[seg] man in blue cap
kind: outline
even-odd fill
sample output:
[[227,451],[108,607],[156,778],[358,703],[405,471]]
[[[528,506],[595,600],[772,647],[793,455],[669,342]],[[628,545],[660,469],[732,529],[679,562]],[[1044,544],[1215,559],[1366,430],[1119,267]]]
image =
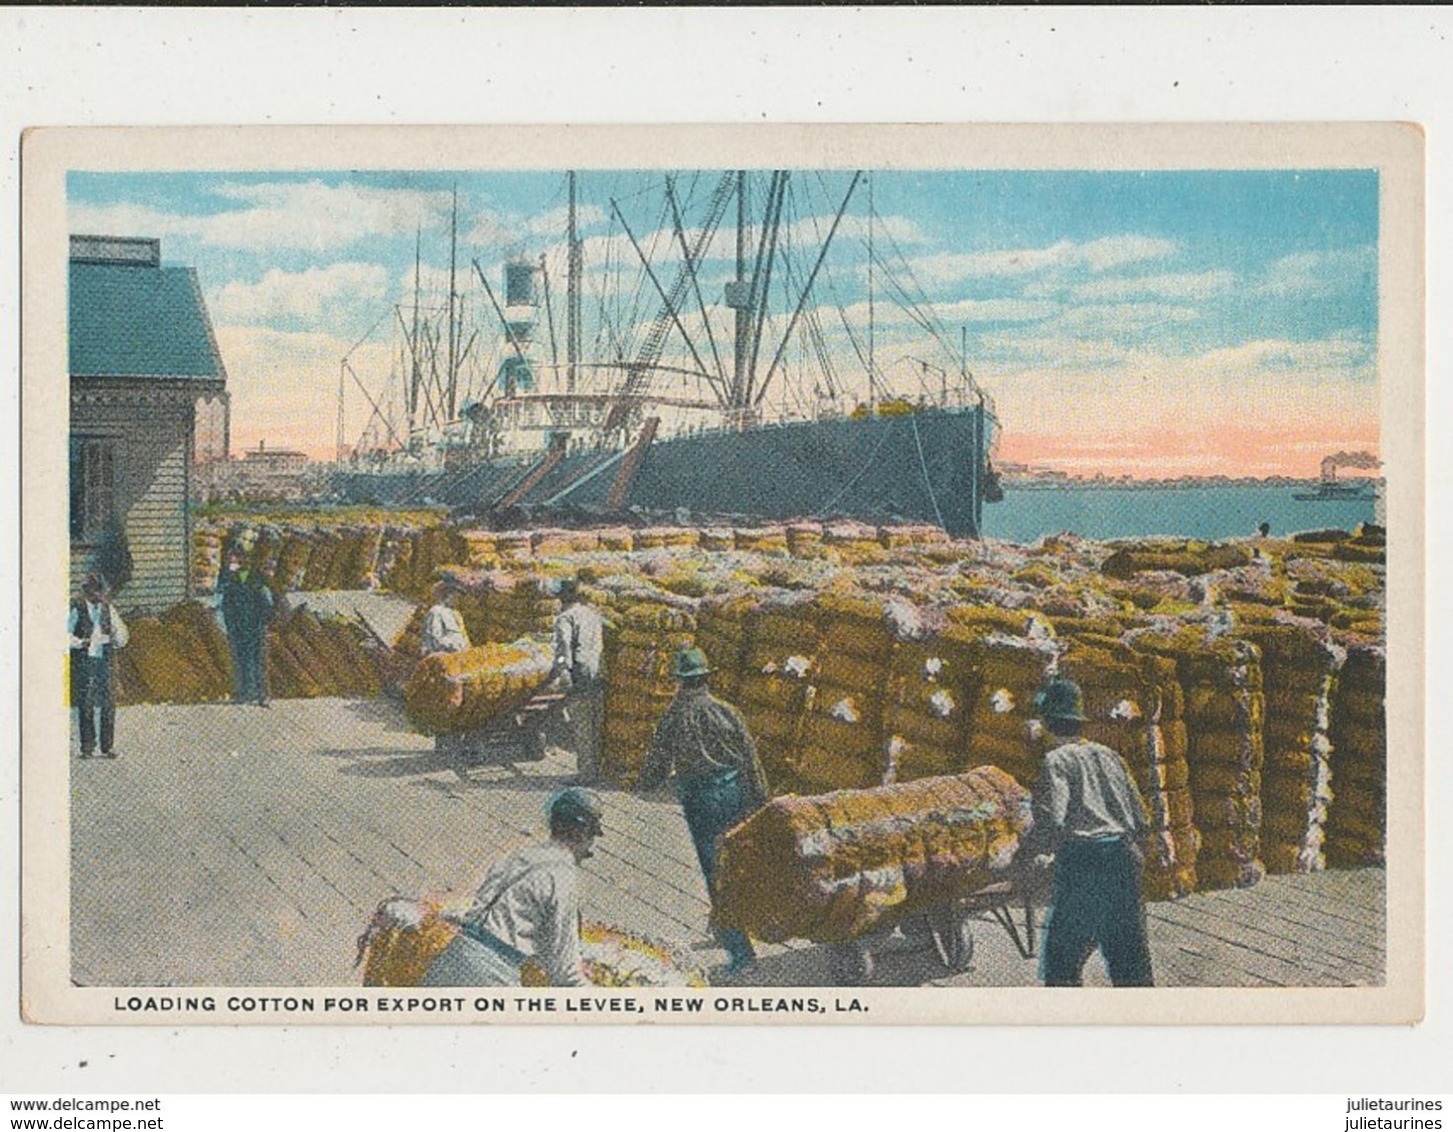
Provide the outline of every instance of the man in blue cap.
[[506,856],[487,872],[453,942],[431,963],[422,986],[522,985],[522,969],[528,964],[540,969],[550,986],[587,986],[581,959],[579,889],[580,863],[592,856],[593,843],[602,833],[602,808],[595,792],[574,785],[552,794],[546,806],[550,837],[547,842],[528,845]]
[[[687,647],[676,654],[674,673],[679,683],[678,692],[658,724],[637,783],[642,791],[654,790],[674,774],[676,789],[709,891],[713,895],[720,836],[761,807],[769,797],[766,779],[748,728],[737,709],[710,694],[708,687],[709,665],[703,650]],[[728,954],[727,975],[738,976],[755,966],[755,953],[747,934],[735,928],[716,928],[713,935]]]
[[1114,986],[1152,986],[1153,982],[1141,889],[1141,854],[1138,844],[1148,825],[1145,804],[1120,755],[1104,745],[1085,740],[1081,734],[1086,719],[1082,691],[1072,680],[1058,678],[1048,681],[1034,701],[1047,729],[1061,743],[1046,754],[1033,793],[1034,825],[1027,838],[1026,851],[1038,868],[1054,867],[1052,905],[1043,940],[1041,973],[1046,986],[1080,986],[1085,962],[1098,944]]

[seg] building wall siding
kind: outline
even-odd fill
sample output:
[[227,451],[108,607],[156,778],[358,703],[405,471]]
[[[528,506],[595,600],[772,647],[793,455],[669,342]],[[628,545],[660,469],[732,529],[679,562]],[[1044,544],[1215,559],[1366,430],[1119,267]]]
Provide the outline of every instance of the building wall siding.
[[[155,612],[169,607],[188,597],[189,579],[188,511],[189,457],[195,418],[194,400],[187,394],[139,399],[120,397],[113,403],[94,396],[71,398],[71,430],[75,433],[116,438],[116,510],[122,519],[133,561],[133,577],[115,596],[121,610]],[[77,590],[90,561],[93,547],[73,544],[71,554],[72,587]],[[87,381],[88,393],[96,389],[93,381]]]

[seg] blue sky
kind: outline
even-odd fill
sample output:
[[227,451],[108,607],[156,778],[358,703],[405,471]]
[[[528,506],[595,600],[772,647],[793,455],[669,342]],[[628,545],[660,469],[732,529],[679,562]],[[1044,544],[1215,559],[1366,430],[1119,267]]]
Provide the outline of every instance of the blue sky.
[[[1378,188],[1374,171],[1342,170],[1091,172],[1001,171],[877,172],[858,186],[813,298],[835,381],[849,398],[864,393],[868,213],[882,267],[874,268],[874,357],[881,386],[916,395],[921,372],[908,357],[953,369],[964,333],[969,367],[999,403],[1006,455],[1086,473],[1194,474],[1257,462],[1257,475],[1308,465],[1319,447],[1375,446]],[[546,256],[560,310],[565,177],[559,172],[76,173],[67,179],[72,232],[161,237],[164,260],[196,267],[229,369],[235,438],[331,453],[339,361],[377,323],[383,325],[349,355],[352,367],[381,395],[396,367],[391,312],[412,301],[415,236],[421,231],[426,302],[442,302],[451,189],[458,185],[461,288],[480,343],[473,361],[477,388],[488,380],[506,347],[482,289],[466,272],[477,257],[497,290],[502,259]],[[665,282],[678,264],[658,173],[587,171],[580,175],[581,226],[587,256],[586,351],[611,336],[629,354],[659,306],[610,207],[612,196]],[[850,173],[798,171],[791,178],[784,244],[796,266],[777,270],[777,336],[850,179]],[[700,274],[718,347],[730,340],[720,286],[730,275],[735,206],[730,205]],[[718,172],[680,172],[676,177],[689,231],[698,225]],[[888,268],[903,289],[939,315],[943,341],[935,341],[889,299]],[[1194,451],[1166,439],[1180,428],[1193,436],[1232,426],[1262,438]],[[802,368],[801,390],[825,385],[811,351],[794,343],[786,359]],[[704,355],[706,337],[694,302],[682,318]],[[684,344],[673,334],[662,359],[691,366]],[[360,397],[348,404],[350,439],[368,415]],[[853,343],[836,307],[849,307],[858,342]],[[783,388],[779,410],[802,410]]]

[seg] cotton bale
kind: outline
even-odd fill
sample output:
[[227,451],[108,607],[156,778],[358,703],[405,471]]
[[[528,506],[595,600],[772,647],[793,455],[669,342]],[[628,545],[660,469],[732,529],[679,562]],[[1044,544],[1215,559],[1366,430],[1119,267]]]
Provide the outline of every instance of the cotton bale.
[[1007,871],[1029,820],[1029,797],[1010,777],[993,768],[979,768],[963,775],[813,797],[778,797],[726,835],[721,850],[716,903],[716,921],[773,942],[795,937],[822,941],[852,939],[884,921],[921,908],[936,907],[983,886]]

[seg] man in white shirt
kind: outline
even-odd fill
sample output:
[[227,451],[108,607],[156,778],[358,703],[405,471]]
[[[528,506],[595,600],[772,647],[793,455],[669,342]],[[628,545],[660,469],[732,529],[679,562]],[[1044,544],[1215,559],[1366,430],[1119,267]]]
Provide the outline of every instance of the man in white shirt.
[[592,791],[572,786],[553,795],[547,807],[550,841],[527,846],[510,854],[489,870],[462,922],[460,933],[431,965],[423,981],[423,986],[516,986],[522,983],[522,967],[537,967],[551,986],[588,985],[582,964],[580,938],[579,864],[591,856],[593,843],[602,831],[600,802]]
[[[467,651],[472,645],[458,610],[459,589],[456,583],[447,579],[438,583],[434,589],[434,603],[426,613],[421,639],[421,652],[425,657],[438,654],[452,654]],[[435,740],[436,752],[458,765],[467,765],[472,751],[478,742],[478,733],[439,734]]]
[[1084,704],[1082,691],[1073,680],[1050,679],[1035,700],[1046,727],[1061,743],[1046,754],[1032,796],[1034,822],[1025,849],[1037,867],[1054,869],[1052,904],[1042,943],[1041,974],[1046,986],[1079,986],[1088,956],[1099,947],[1114,986],[1152,986],[1153,980],[1142,896],[1140,839],[1149,826],[1144,802],[1121,756],[1109,747],[1083,739]]
[[[549,688],[567,693],[553,714],[560,725],[560,737],[575,754],[577,762],[577,781],[582,784],[594,784],[600,777],[600,755],[604,713],[603,654],[604,625],[600,614],[579,596],[578,582],[574,579],[563,579],[558,586],[563,609],[554,622],[553,639],[554,664]],[[539,742],[545,743],[546,735],[543,731]]]
[[435,602],[426,613],[421,642],[421,651],[425,656],[437,653],[455,653],[465,651],[472,646],[457,609],[459,592],[453,583],[446,581],[438,583],[434,592]]
[[98,714],[101,756],[116,758],[114,746],[115,711],[111,685],[110,652],[126,645],[129,639],[127,627],[110,602],[104,578],[97,574],[88,574],[83,582],[81,597],[72,603],[68,621],[72,695],[79,717],[81,759],[91,758],[96,750]]

